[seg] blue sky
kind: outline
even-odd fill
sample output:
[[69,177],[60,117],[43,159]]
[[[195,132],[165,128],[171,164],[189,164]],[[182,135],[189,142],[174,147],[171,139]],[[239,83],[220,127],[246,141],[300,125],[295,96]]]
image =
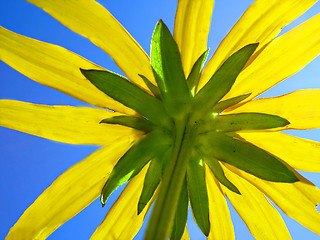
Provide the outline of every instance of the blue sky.
[[[71,166],[85,157],[97,148],[96,146],[84,146],[70,145],[59,143],[0,127],[0,190],[1,194],[0,203],[0,239],[4,238],[11,226],[15,223],[26,208],[50,185],[52,181]],[[18,33],[47,42],[57,44],[77,53],[92,61],[117,73],[121,73],[110,57],[86,39],[74,33],[55,20],[40,9],[22,0],[0,1],[0,25]],[[177,1],[167,0],[158,1],[138,0],[134,1],[126,0],[99,0],[124,26],[149,54],[151,36],[156,23],[161,18],[172,31],[175,11]],[[34,82],[0,61],[0,98],[11,99],[51,105],[64,105],[85,106],[86,104],[57,91]],[[240,16],[253,1],[249,0],[216,0],[208,43],[211,55],[220,42]],[[109,206],[102,209],[100,202],[96,201],[86,209],[61,227],[47,239],[74,239],[83,240],[88,239],[94,230],[104,218]],[[320,56],[294,76],[284,81],[271,90],[263,94],[263,96],[275,96],[305,88],[320,88]],[[298,224],[293,220],[282,214],[285,220],[293,239],[320,239],[320,237]],[[231,214],[234,224],[237,239],[253,239],[246,227],[235,211],[231,207]],[[284,32],[320,12],[320,3],[317,3],[312,9],[283,30]],[[320,141],[320,129],[305,131],[292,131],[291,134],[313,140]],[[189,223],[191,239],[201,239],[200,232],[193,222]],[[319,174],[311,173],[303,173],[307,178],[320,187],[320,181]],[[109,202],[113,202],[116,198],[120,191],[111,195]],[[136,239],[141,239],[144,233],[140,232]]]

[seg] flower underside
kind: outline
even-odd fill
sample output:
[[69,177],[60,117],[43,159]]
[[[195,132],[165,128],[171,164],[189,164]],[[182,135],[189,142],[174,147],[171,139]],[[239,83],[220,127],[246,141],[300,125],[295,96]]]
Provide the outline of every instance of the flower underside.
[[[123,77],[107,71],[81,69],[82,74],[95,86],[113,99],[134,110],[139,115],[133,116],[119,116],[105,119],[101,119],[101,124],[119,124],[139,130],[145,133],[122,157],[115,166],[101,193],[101,202],[104,206],[108,198],[115,189],[135,176],[150,162],[146,175],[143,188],[137,208],[139,215],[152,197],[161,181],[161,186],[159,196],[152,217],[154,227],[172,230],[167,235],[172,239],[180,239],[183,233],[187,218],[189,199],[195,220],[204,234],[208,237],[210,229],[208,200],[205,176],[205,165],[209,168],[219,182],[235,193],[242,194],[235,185],[225,176],[221,163],[227,163],[258,177],[265,180],[276,182],[294,182],[299,181],[292,169],[275,156],[246,141],[236,133],[240,131],[256,131],[284,127],[290,123],[285,119],[274,115],[253,112],[221,115],[224,110],[245,100],[251,93],[220,101],[230,90],[237,77],[257,47],[258,43],[249,44],[230,56],[213,75],[206,85],[202,89],[197,89],[198,84],[208,52],[204,52],[194,64],[189,76],[185,77],[177,44],[164,23],[160,19],[154,31],[151,47],[151,64],[157,85],[152,84],[145,76],[139,75],[149,88],[150,92],[146,92]],[[173,216],[165,221],[161,218],[162,212],[168,213],[167,210],[173,212]]]

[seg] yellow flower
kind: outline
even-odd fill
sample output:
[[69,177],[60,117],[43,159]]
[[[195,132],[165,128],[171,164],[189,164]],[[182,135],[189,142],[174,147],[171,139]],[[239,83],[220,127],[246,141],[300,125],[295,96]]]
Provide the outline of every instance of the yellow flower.
[[[53,140],[73,144],[88,144],[104,146],[86,159],[72,167],[55,180],[24,213],[10,231],[6,239],[44,239],[102,194],[102,204],[106,201],[108,185],[115,177],[113,169],[135,147],[146,139],[163,143],[164,148],[176,144],[167,139],[167,129],[178,129],[174,141],[178,138],[181,125],[192,137],[195,129],[197,134],[190,140],[193,144],[184,146],[184,134],[174,159],[176,166],[170,165],[165,169],[154,210],[147,233],[147,238],[164,230],[164,235],[169,237],[175,211],[180,195],[170,191],[183,188],[186,170],[189,195],[197,223],[209,239],[234,239],[234,232],[225,196],[229,199],[256,239],[290,239],[290,235],[279,213],[268,201],[267,197],[289,216],[315,233],[320,234],[320,215],[315,207],[320,201],[320,190],[293,169],[318,173],[320,166],[320,143],[291,136],[279,131],[290,129],[312,129],[320,127],[320,89],[301,90],[275,98],[253,99],[282,80],[296,73],[320,53],[320,13],[282,36],[277,37],[283,26],[290,23],[313,5],[316,0],[256,0],[227,35],[205,67],[201,75],[197,92],[197,81],[187,87],[193,87],[188,94],[165,79],[172,73],[179,78],[179,64],[174,61],[176,72],[163,64],[174,55],[166,55],[171,41],[162,22],[158,23],[152,42],[151,60],[141,47],[105,8],[93,0],[27,0],[45,11],[72,30],[88,38],[111,57],[131,82],[141,88],[135,88],[119,76],[115,76],[123,88],[128,86],[127,99],[115,93],[117,86],[104,89],[97,80],[96,73],[113,75],[101,67],[61,47],[25,37],[0,27],[0,59],[33,80],[61,91],[96,107],[48,106],[10,100],[0,100],[0,124],[5,127]],[[213,7],[213,0],[178,0],[173,37],[180,51],[183,77],[191,73],[198,59],[207,50],[207,40]],[[116,187],[134,175],[101,224],[92,235],[92,239],[132,239],[140,228],[153,199],[137,215],[137,207],[148,168],[142,163],[138,172],[125,173],[111,188]],[[225,86],[225,78],[211,87],[215,73],[236,71],[228,66],[229,62],[236,65],[234,58],[247,56],[235,77],[213,105],[208,104],[221,90],[215,86]],[[245,158],[247,153],[267,156],[273,164],[267,172],[257,173],[259,159]],[[148,94],[143,103],[126,102],[135,98],[132,89],[140,98],[142,90],[156,96],[159,89],[161,97],[155,98]],[[134,122],[133,127],[126,127],[138,112],[145,117],[142,129]],[[197,191],[194,186],[206,188],[207,194],[199,193],[202,206],[197,205],[193,194]],[[284,168],[286,177],[280,180],[278,175],[274,179],[272,167],[277,168]],[[184,162],[179,153],[193,160],[195,151],[202,157],[195,156],[197,161]],[[257,115],[244,115],[248,113],[263,113],[256,122],[249,121]],[[142,152],[154,153],[152,144]],[[239,165],[234,156],[248,161]],[[277,124],[268,126],[271,115]],[[240,155],[229,155],[228,151],[240,151]],[[208,205],[208,220],[202,211],[206,211],[206,200]],[[159,88],[152,92],[152,84],[157,84]],[[118,124],[120,119],[125,119],[125,124]],[[265,123],[261,119],[262,115],[267,117]],[[186,230],[182,238],[188,239]],[[203,181],[193,181],[205,176]],[[220,161],[208,159],[213,156]],[[207,110],[211,116],[204,116]],[[163,215],[159,206],[164,207]],[[188,86],[180,82],[178,86]],[[167,188],[170,194],[163,193]],[[166,43],[162,49],[162,40]],[[172,178],[165,178],[172,173]],[[234,116],[245,116],[240,119]]]

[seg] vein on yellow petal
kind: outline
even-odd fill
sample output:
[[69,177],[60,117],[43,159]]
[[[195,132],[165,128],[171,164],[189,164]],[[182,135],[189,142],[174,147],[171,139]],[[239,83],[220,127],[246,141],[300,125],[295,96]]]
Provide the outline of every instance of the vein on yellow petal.
[[235,236],[232,221],[230,215],[229,209],[224,195],[222,191],[219,183],[209,169],[206,166],[206,178],[208,194],[209,206],[210,233],[207,240],[213,240],[217,239],[222,240],[231,240],[235,239]]
[[93,63],[70,51],[59,46],[43,42],[20,35],[10,31],[0,26],[0,59],[24,75],[37,82],[58,90],[80,100],[99,107],[102,107],[125,113],[134,114],[132,110],[115,101],[100,91],[89,82],[80,72],[80,68],[87,69],[96,69],[103,70],[103,68]]
[[1,126],[13,129],[30,134],[56,141],[73,144],[85,144],[102,145],[106,146],[123,137],[129,137],[134,140],[141,132],[120,125],[100,124],[98,123],[103,119],[119,115],[120,114],[97,108],[85,107],[59,106],[50,106],[12,100],[0,100],[0,124]]
[[150,201],[144,209],[138,216],[137,211],[137,207],[139,200],[140,194],[142,190],[145,176],[149,164],[147,164],[142,171],[129,182],[119,197],[108,212],[104,220],[96,230],[91,237],[90,240],[98,240],[102,239],[111,240],[115,239],[130,240],[134,237],[139,230],[150,207],[154,200],[154,198],[150,200]]
[[[257,52],[264,48],[266,44],[267,44],[279,34],[282,28],[297,18],[312,6],[318,0],[257,0],[251,5],[220,44],[217,50],[208,63],[200,80],[200,89],[208,81],[213,74],[229,56],[246,45],[259,42],[259,46],[256,51]],[[257,57],[254,53],[253,58]]]
[[181,54],[182,62],[184,69],[185,75],[188,76],[190,72],[193,65],[200,56],[207,48],[207,40],[210,27],[212,13],[214,4],[214,0],[203,0],[199,1],[189,0],[179,0],[178,3],[175,19],[174,31],[173,36],[179,47]]
[[289,232],[281,216],[278,212],[269,202],[261,192],[250,183],[238,176],[228,169],[224,168],[226,175],[231,181],[235,183],[241,194],[242,195],[237,194],[222,186],[226,195],[240,216],[246,224],[248,228],[252,234],[256,239],[291,239]]
[[320,13],[312,18],[274,40],[258,55],[254,61],[241,72],[231,90],[225,97],[226,99],[232,97],[248,93],[251,93],[250,97],[246,100],[252,99],[259,95],[283,80],[295,74],[303,68],[320,54]]
[[77,33],[87,38],[96,45],[106,52],[126,75],[130,80],[146,89],[146,85],[138,75],[139,74],[143,75],[154,83],[153,74],[150,65],[148,56],[142,48],[119,22],[114,18],[110,12],[97,2],[93,0],[70,0],[66,1],[44,0],[26,0],[29,2],[41,8],[53,17],[66,26]]
[[128,149],[132,141],[128,138],[123,138],[106,147],[100,149],[90,155],[89,157],[75,165],[58,177],[35,201],[23,214],[18,221],[10,230],[5,240],[28,239],[45,239],[62,224],[72,218],[86,207],[100,195],[101,190],[113,167],[119,159]]
[[297,221],[304,226],[315,233],[320,235],[320,231],[319,227],[320,223],[320,215],[316,207],[320,202],[320,190],[314,185],[309,181],[296,172],[295,173],[300,181],[293,183],[280,183],[272,182],[260,179],[256,177],[238,169],[230,165],[224,164],[229,169],[236,174],[248,181],[252,184],[262,192],[282,210],[285,214]]
[[313,172],[320,172],[320,143],[318,142],[292,136],[284,133],[278,132],[257,132],[255,133],[239,133],[239,135],[251,143],[257,146],[278,157],[291,166],[297,170]]
[[254,100],[250,101],[235,109],[228,112],[229,113],[253,112],[257,112],[275,115],[282,117],[288,120],[291,123],[281,129],[279,128],[276,130],[291,129],[309,129],[320,128],[320,89],[306,89],[304,90],[300,90],[287,94],[278,97],[264,98]]

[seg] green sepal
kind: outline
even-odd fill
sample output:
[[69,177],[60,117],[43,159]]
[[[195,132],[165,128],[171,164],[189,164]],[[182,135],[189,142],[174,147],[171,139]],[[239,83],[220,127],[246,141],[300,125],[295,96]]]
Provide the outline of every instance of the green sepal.
[[162,157],[162,174],[161,172],[162,176],[161,174],[162,178],[164,175],[164,173],[169,162],[172,154],[173,148],[174,147],[169,147],[171,148],[168,148]]
[[213,107],[212,112],[217,113],[219,113],[227,109],[228,108],[237,104],[249,97],[252,94],[250,93],[248,94],[246,94],[235,97],[219,102]]
[[179,200],[175,216],[172,230],[170,240],[180,240],[182,236],[185,229],[186,224],[188,215],[188,210],[189,202],[187,185],[187,181],[186,178],[182,186]]
[[234,83],[237,77],[259,44],[257,43],[253,44],[249,44],[230,56],[214,74],[211,78],[201,90],[195,95],[193,103],[193,112],[194,116],[193,119],[196,120],[201,119],[202,116],[210,111],[230,90]]
[[198,59],[193,66],[191,71],[187,79],[187,83],[192,95],[194,96],[197,90],[197,88],[201,75],[203,67],[208,55],[209,49],[207,49]]
[[100,200],[103,207],[107,200],[107,199],[114,190],[118,187],[124,183],[128,181],[139,173],[146,164],[158,154],[164,151],[171,143],[171,139],[158,129],[149,133],[144,136],[136,143],[122,156],[113,169],[109,177],[102,190]]
[[234,132],[226,132],[225,134],[228,136],[232,137],[232,138],[244,141],[246,141],[243,137],[238,134]]
[[208,236],[210,231],[209,212],[208,198],[207,191],[205,175],[205,168],[203,160],[199,157],[193,154],[189,161],[187,169],[187,177],[188,189],[191,206],[192,211],[196,222],[199,227],[204,235]]
[[155,159],[151,160],[149,167],[145,176],[143,188],[140,197],[138,204],[138,215],[142,212],[147,203],[149,202],[158,186],[160,182],[162,175],[162,158],[164,154],[164,153],[159,154]]
[[210,169],[212,173],[221,184],[222,184],[230,190],[238,194],[240,194],[240,192],[234,184],[227,179],[221,166],[218,160],[214,158],[210,155],[207,155],[204,159],[205,162]]
[[151,45],[151,63],[156,81],[161,93],[161,97],[170,116],[176,116],[186,111],[186,109],[189,105],[191,96],[187,85],[182,65],[179,49],[170,32],[166,25],[160,20],[157,24],[153,34]]
[[289,121],[281,117],[274,115],[267,114],[261,113],[239,113],[235,114],[220,115],[216,116],[212,124],[217,131],[222,132],[250,131],[255,130],[263,130],[275,128],[279,127],[283,127],[289,124]]
[[153,130],[155,126],[149,121],[147,119],[133,116],[114,116],[116,117],[107,118],[102,120],[100,123],[115,124],[117,124],[125,126],[139,130],[145,132],[149,132]]
[[254,145],[250,144],[250,143],[235,139],[222,133],[214,132],[210,132],[198,138],[200,150],[207,155],[211,155],[220,161],[225,162],[245,171],[262,179],[275,182],[286,182],[290,183],[300,181],[293,172],[284,164],[279,159]]
[[156,124],[164,124],[164,122],[168,121],[168,117],[164,108],[160,100],[152,96],[134,84],[130,82],[126,79],[114,73],[108,71],[94,70],[88,70],[80,69],[83,75],[94,85],[100,90],[115,100],[130,108],[134,110],[151,121]]
[[143,75],[140,75],[139,73],[139,75],[142,79],[149,89],[154,95],[156,97],[159,99],[161,98],[159,88],[153,84],[150,80]]

